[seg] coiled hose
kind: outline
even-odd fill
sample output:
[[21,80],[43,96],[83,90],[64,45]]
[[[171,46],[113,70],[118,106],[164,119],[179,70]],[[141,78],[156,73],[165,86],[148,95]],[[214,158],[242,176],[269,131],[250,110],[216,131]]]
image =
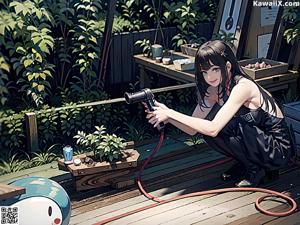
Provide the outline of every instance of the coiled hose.
[[[139,174],[137,178],[137,183],[140,190],[143,195],[149,199],[155,201],[155,203],[118,215],[98,222],[93,225],[102,225],[127,216],[146,210],[169,202],[185,198],[204,195],[215,194],[219,194],[227,192],[243,192],[247,191],[267,193],[268,195],[258,198],[255,203],[255,206],[257,210],[267,215],[277,217],[282,217],[290,215],[297,209],[297,204],[294,199],[286,195],[279,192],[267,189],[261,188],[228,188],[218,189],[206,191],[196,192],[173,197],[165,200],[162,200],[156,197],[151,195],[144,190],[141,179],[143,172],[147,165],[158,151],[163,143],[164,137],[164,133],[165,132],[161,131],[159,141],[157,145],[151,154],[147,159],[140,169]],[[272,212],[264,209],[259,205],[266,197],[278,197],[287,201],[291,206],[289,210],[284,212]],[[232,159],[223,159],[216,162],[204,165],[191,172],[194,172],[206,169],[222,164],[231,160]]]

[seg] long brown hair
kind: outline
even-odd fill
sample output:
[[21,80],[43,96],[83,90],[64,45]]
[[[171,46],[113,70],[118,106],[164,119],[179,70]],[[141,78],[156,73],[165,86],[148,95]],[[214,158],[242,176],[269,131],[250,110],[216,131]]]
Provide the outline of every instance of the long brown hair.
[[[263,89],[255,80],[245,73],[239,64],[235,55],[230,46],[224,42],[219,40],[215,40],[213,41],[209,41],[200,46],[197,52],[195,59],[195,78],[197,86],[198,92],[198,102],[200,107],[207,107],[204,101],[204,97],[209,95],[207,90],[209,86],[204,79],[202,71],[207,70],[214,65],[219,66],[221,71],[222,78],[221,83],[218,88],[218,99],[223,98],[227,95],[227,91],[231,92],[232,89],[235,84],[235,76],[242,76],[254,82],[258,87],[262,95],[263,100],[262,105],[266,102],[271,104],[272,111],[276,113],[276,108],[274,99],[266,93]],[[232,66],[231,69],[232,76],[230,79],[225,66],[227,62],[230,62]],[[269,111],[269,104],[266,104],[266,110]]]

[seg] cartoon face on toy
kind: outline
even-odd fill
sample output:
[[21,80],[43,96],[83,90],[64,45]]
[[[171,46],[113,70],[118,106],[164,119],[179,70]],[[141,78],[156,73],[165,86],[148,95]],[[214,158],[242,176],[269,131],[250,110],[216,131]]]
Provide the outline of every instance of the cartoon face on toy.
[[8,199],[4,201],[0,201],[0,205],[7,206],[18,206],[19,220],[19,225],[68,225],[70,220],[71,212],[71,207],[70,200],[68,195],[61,185],[52,180],[46,178],[38,177],[25,177],[17,180],[11,183],[12,185],[24,187],[26,188],[26,193],[16,197]]
[[18,206],[19,208],[19,218],[20,224],[29,225],[61,225],[62,221],[62,215],[61,211],[59,207],[53,200],[43,197],[30,197],[32,198],[25,199],[18,202],[12,205],[13,206]]

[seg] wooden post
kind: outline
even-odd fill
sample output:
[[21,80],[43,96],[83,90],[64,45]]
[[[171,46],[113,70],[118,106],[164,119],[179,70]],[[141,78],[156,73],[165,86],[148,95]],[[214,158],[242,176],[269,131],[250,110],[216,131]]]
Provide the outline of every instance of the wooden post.
[[104,86],[106,75],[106,71],[107,61],[109,53],[110,46],[111,40],[112,29],[114,18],[114,16],[116,5],[117,0],[110,0],[108,4],[108,10],[107,12],[105,25],[102,43],[101,55],[100,65],[99,77],[98,84],[98,88],[100,85],[102,80]]
[[37,125],[36,114],[33,112],[28,112],[30,113],[25,113],[26,135],[27,137],[27,146],[29,153],[38,151],[38,132]]
[[267,54],[267,58],[269,59],[276,60],[278,59],[279,53],[283,39],[283,35],[286,27],[285,24],[284,20],[282,18],[283,11],[283,7],[279,7],[279,8],[275,22],[273,29],[272,35],[269,46]]
[[150,79],[146,71],[144,66],[143,65],[139,65],[140,75],[139,73],[140,77],[140,88],[150,87]]
[[289,58],[289,62],[293,65],[293,68],[292,69],[297,71],[300,65],[300,41],[298,40],[299,41],[295,41],[294,45],[292,47]]

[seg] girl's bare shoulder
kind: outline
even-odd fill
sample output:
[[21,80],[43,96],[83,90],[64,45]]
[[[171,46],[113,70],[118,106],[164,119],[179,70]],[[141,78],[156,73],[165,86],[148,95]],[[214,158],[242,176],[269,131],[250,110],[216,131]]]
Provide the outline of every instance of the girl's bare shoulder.
[[236,84],[245,87],[243,88],[248,88],[256,90],[258,89],[257,87],[257,83],[256,85],[253,81],[242,76],[239,76],[235,78],[236,82]]

